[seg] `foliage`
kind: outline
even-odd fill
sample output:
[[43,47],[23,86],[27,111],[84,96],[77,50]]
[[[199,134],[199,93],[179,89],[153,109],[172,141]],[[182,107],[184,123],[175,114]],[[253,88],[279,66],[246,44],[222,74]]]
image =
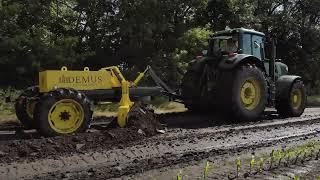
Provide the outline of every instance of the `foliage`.
[[176,176],[176,180],[182,180],[182,171],[179,171]]
[[207,179],[208,175],[209,175],[209,171],[211,167],[209,161],[207,161],[204,166],[203,171],[203,180]]
[[320,75],[318,71],[320,64],[320,1],[308,0],[266,0],[212,0],[208,2],[204,0],[138,0],[134,1],[124,0],[89,0],[0,0],[0,85],[6,87],[10,85],[22,87],[29,86],[37,82],[37,72],[44,69],[57,69],[64,65],[72,69],[81,69],[85,66],[95,69],[110,65],[119,65],[126,74],[130,77],[138,71],[142,71],[148,64],[152,65],[162,79],[168,80],[169,85],[174,87],[178,85],[187,63],[200,53],[207,45],[206,37],[212,32],[230,27],[230,28],[239,27],[252,28],[265,33],[267,37],[275,37],[278,41],[278,57],[288,64],[291,73],[302,75],[308,85],[309,93],[314,94],[319,93]]
[[[253,176],[259,173],[265,173],[262,171],[272,171],[277,168],[281,168],[281,167],[299,163],[303,164],[304,161],[319,160],[320,154],[320,145],[319,141],[312,140],[303,144],[294,146],[287,148],[283,148],[276,150],[273,149],[270,153],[263,154],[259,154],[257,157],[252,154],[251,157],[247,157],[242,159],[238,156],[235,160],[234,173],[229,174],[228,177],[229,179],[246,178],[249,176]],[[209,163],[209,161],[206,161],[203,167],[202,173],[202,178],[204,179],[208,178],[209,171],[214,170],[210,167],[214,167],[214,163]],[[182,170],[179,170],[174,178],[179,180],[183,179],[188,175],[183,176]],[[269,163],[269,165],[273,163],[272,169],[264,167]],[[299,175],[293,175],[292,179],[300,179]],[[247,166],[241,163],[243,162],[249,162]],[[211,172],[221,174],[221,170],[220,172]],[[295,162],[297,158],[299,161]],[[303,156],[300,155],[303,154]]]
[[0,114],[1,116],[8,115],[13,115],[14,113],[14,100],[20,95],[21,91],[19,90],[11,89],[13,88],[9,87],[6,89],[0,89]]
[[250,166],[249,171],[250,175],[251,174],[253,169],[255,165],[255,157],[253,154],[251,157],[249,168]]
[[[229,179],[233,179],[240,176],[241,171],[247,171],[242,173],[244,177],[261,173],[264,171],[269,171],[282,166],[288,166],[292,164],[296,164],[299,163],[303,164],[305,161],[309,161],[313,159],[318,160],[320,152],[320,145],[318,141],[309,141],[307,143],[289,148],[285,149],[273,150],[268,154],[260,154],[260,157],[256,157],[253,155],[251,155],[251,158],[246,159],[249,163],[248,168],[245,167],[241,167],[241,160],[238,156],[235,161],[236,165],[235,172],[235,176],[228,175]],[[258,164],[257,162],[258,167],[256,169],[255,166],[256,164],[255,159],[259,159]],[[269,164],[269,168],[264,168],[268,164]],[[275,161],[278,161],[277,165],[276,165]],[[244,170],[248,169],[248,171]]]
[[239,177],[239,175],[241,168],[242,163],[240,157],[237,157],[236,162],[236,177]]
[[185,73],[188,61],[189,63],[193,58],[194,60],[197,55],[202,55],[201,52],[206,49],[207,49],[208,45],[208,41],[209,35],[214,33],[207,28],[204,28],[196,27],[198,28],[193,28],[189,30],[181,36],[178,40],[178,47],[176,48],[173,56],[173,60],[177,66],[178,70],[177,76],[178,76],[177,80],[179,81],[182,79],[182,75]]

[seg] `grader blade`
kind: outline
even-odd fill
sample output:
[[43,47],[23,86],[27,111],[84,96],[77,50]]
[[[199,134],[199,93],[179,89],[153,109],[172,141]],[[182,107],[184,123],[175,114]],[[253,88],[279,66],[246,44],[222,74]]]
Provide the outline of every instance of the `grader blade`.
[[127,122],[127,117],[129,112],[131,108],[134,103],[132,102],[131,101],[129,95],[129,82],[124,80],[123,80],[121,84],[122,90],[122,95],[119,106],[118,111],[117,122],[120,127],[125,127]]
[[[127,81],[122,81],[122,94],[118,110],[117,122],[118,126],[123,127],[132,127],[136,128],[141,131],[147,135],[154,135],[161,127],[161,125],[157,120],[153,111],[146,108],[142,103],[138,102],[135,103],[131,102],[129,95],[129,82]],[[115,124],[113,121],[111,124]]]

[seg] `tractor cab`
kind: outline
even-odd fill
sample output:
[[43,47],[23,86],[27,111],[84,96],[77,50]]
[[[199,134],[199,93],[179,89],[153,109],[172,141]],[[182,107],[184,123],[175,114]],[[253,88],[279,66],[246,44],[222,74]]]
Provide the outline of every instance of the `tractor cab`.
[[[245,56],[249,55],[253,57],[257,60],[263,62],[264,68],[268,76],[269,76],[270,59],[266,58],[265,47],[265,34],[257,31],[243,28],[238,28],[234,29],[226,30],[222,31],[218,31],[209,38],[209,45],[208,56],[225,56],[234,57],[239,54],[241,58]],[[278,79],[280,76],[288,74],[288,66],[280,61],[277,61],[273,63],[275,67],[274,71],[275,79]]]
[[239,40],[238,35],[223,35],[225,36],[220,36],[212,37],[210,40],[210,44],[209,53],[214,54],[222,53],[223,54],[234,53],[238,53],[239,51]]
[[209,39],[209,48],[208,55],[226,54],[233,53],[252,55],[261,60],[264,59],[264,38],[265,34],[263,33],[252,30],[241,28],[237,28],[235,29],[220,31],[219,31],[214,34]]

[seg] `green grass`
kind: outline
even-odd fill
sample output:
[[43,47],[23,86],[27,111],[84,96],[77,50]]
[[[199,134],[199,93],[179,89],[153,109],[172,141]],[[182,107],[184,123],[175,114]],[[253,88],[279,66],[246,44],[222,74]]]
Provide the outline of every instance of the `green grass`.
[[308,96],[307,99],[307,105],[310,106],[320,106],[320,95],[314,95],[312,96]]
[[[4,123],[9,122],[16,121],[16,119],[14,107],[14,100],[19,96],[21,92],[20,90],[16,90],[9,87],[10,88],[4,89],[0,89],[0,123]],[[10,97],[11,102],[6,102],[6,98],[9,97]]]

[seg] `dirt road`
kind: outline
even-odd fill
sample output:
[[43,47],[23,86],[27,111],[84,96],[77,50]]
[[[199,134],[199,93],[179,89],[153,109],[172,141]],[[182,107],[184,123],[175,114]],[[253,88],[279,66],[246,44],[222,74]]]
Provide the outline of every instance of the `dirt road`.
[[14,179],[18,178],[29,179],[37,178],[44,179],[82,179],[86,178],[99,179],[122,177],[135,178],[131,175],[149,170],[179,165],[225,155],[231,153],[238,153],[250,150],[302,141],[309,139],[320,140],[320,108],[311,108],[306,110],[305,114],[299,118],[279,119],[275,113],[269,110],[261,121],[228,125],[218,118],[207,115],[198,115],[186,113],[169,114],[160,116],[161,122],[166,124],[167,128],[166,133],[151,137],[147,137],[131,129],[89,130],[92,132],[66,137],[42,138],[32,132],[20,135],[10,135],[6,134],[0,135],[0,179]]

